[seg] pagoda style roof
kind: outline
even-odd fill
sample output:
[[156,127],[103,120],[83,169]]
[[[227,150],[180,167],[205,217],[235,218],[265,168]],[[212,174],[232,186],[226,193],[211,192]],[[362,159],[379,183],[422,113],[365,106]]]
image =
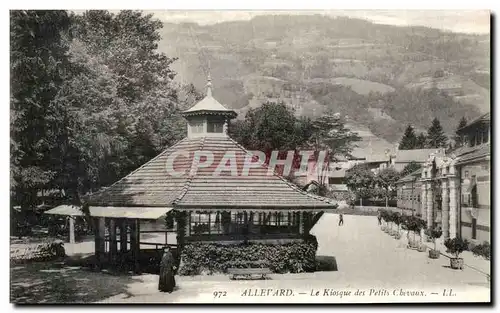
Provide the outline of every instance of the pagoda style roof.
[[210,77],[209,76],[207,86],[207,92],[205,98],[189,109],[181,113],[185,116],[198,115],[200,114],[205,115],[215,114],[218,115],[227,115],[233,118],[237,116],[236,111],[228,109],[213,97],[211,88],[212,86]]
[[223,113],[232,114],[230,115],[236,114],[235,111],[228,109],[225,107],[214,98],[211,96],[206,96],[205,98],[189,109],[183,112],[184,115],[192,113],[211,113],[209,112]]
[[[305,209],[326,208],[335,208],[337,204],[334,200],[307,193],[274,172],[268,172],[269,168],[266,164],[259,164],[249,169],[247,175],[243,175],[242,171],[245,161],[252,157],[250,153],[228,136],[220,137],[203,137],[190,139],[186,138],[161,153],[153,159],[106,189],[90,195],[87,203],[92,206],[129,206],[191,208],[267,208],[288,209],[301,208]],[[195,151],[211,153],[215,156],[210,166],[200,167],[194,172],[190,172],[194,157]],[[235,155],[237,175],[229,171],[215,172],[225,155]],[[186,172],[186,174],[174,176],[167,170],[167,160],[172,158],[175,152],[176,157],[172,168],[177,172]],[[197,162],[205,162],[201,159],[197,158]]]

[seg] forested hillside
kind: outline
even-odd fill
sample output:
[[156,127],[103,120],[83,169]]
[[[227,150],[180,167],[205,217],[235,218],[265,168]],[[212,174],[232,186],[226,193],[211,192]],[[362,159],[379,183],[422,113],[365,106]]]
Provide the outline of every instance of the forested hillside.
[[250,108],[259,106],[267,100],[275,101],[279,99],[296,109],[298,115],[317,116],[328,107],[349,115],[354,123],[369,127],[373,134],[391,142],[399,140],[406,125],[411,122],[417,129],[427,129],[433,117],[438,117],[447,133],[452,133],[461,117],[472,118],[489,109],[490,45],[489,36],[452,33],[423,27],[403,27],[375,24],[364,20],[341,17],[276,15],[272,16],[258,16],[249,21],[226,22],[213,25],[202,26],[193,23],[175,24],[165,23],[159,50],[180,59],[172,65],[181,81],[192,82],[200,89],[205,85],[205,70],[210,65],[216,95],[222,102],[244,114]]

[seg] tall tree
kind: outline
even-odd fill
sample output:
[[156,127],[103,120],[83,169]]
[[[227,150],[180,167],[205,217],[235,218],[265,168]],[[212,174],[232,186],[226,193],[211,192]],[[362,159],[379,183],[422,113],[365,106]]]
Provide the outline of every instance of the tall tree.
[[310,138],[309,143],[316,151],[325,150],[329,152],[332,161],[334,161],[337,156],[345,157],[349,157],[352,151],[356,146],[354,144],[362,139],[356,132],[352,132],[345,124],[345,120],[341,117],[339,113],[335,113],[331,110],[328,110],[320,117],[313,121],[312,126],[312,135]]
[[386,198],[386,207],[388,207],[388,201],[392,196],[396,187],[396,183],[401,177],[400,173],[399,173],[393,168],[387,168],[380,171],[375,177],[375,182],[378,187],[383,191],[382,195]]
[[266,152],[274,150],[284,151],[287,150],[294,150],[303,147],[310,136],[308,129],[309,121],[297,119],[294,114],[293,110],[288,107],[283,103],[268,102],[256,109],[252,109],[248,111],[243,121],[237,121],[231,124],[229,131],[230,135],[248,149]]
[[[297,151],[305,146],[311,135],[312,127],[311,121],[306,118],[299,119],[295,117],[294,111],[283,103],[268,102],[256,109],[252,109],[248,111],[243,121],[237,121],[229,125],[229,135],[248,149],[260,151],[265,153],[267,163],[269,161],[273,151],[278,151],[278,159],[286,159],[288,151],[295,151],[292,167],[295,169],[300,166],[300,155]],[[277,170],[279,173],[284,166],[277,166]],[[293,180],[293,175],[288,178]],[[287,172],[284,176],[289,176]]]
[[440,121],[436,118],[434,118],[431,125],[428,130],[427,133],[427,147],[430,148],[442,148],[447,147],[447,145],[448,139],[443,130],[441,126]]
[[71,60],[75,68],[70,79],[67,79],[58,94],[57,101],[71,105],[68,109],[73,125],[71,129],[72,135],[71,148],[77,151],[78,157],[70,163],[79,180],[69,177],[65,184],[80,194],[110,184],[147,161],[167,146],[182,138],[185,133],[185,123],[179,113],[177,90],[172,81],[175,75],[170,66],[175,60],[157,51],[162,23],[148,14],[132,11],[122,11],[116,15],[106,11],[87,11],[83,15],[73,16],[72,34],[74,38],[70,46]]
[[416,141],[416,149],[425,149],[426,147],[427,138],[425,134],[423,133],[421,133],[417,136]]
[[467,125],[467,121],[465,117],[462,117],[457,127],[456,133],[454,139],[454,146],[455,148],[463,146],[465,138],[464,137],[464,136],[459,134],[458,131],[459,130]]
[[313,121],[312,126],[312,134],[308,142],[310,147],[311,147],[316,151],[326,151],[326,159],[322,166],[316,169],[318,181],[322,187],[326,182],[327,177],[330,167],[330,162],[334,162],[338,160],[339,157],[344,159],[351,157],[351,152],[356,146],[356,142],[360,141],[361,139],[357,133],[351,131],[345,124],[345,120],[341,117],[339,113],[335,113],[331,110],[327,110],[322,116]]
[[359,164],[346,171],[345,179],[346,185],[360,200],[361,207],[362,205],[362,199],[367,198],[372,195],[373,189],[375,182],[375,177],[372,171],[364,164]]
[[66,11],[45,11],[10,11],[11,77],[11,177],[12,205],[19,205],[23,208],[31,207],[37,204],[37,193],[42,189],[57,188],[55,182],[61,174],[62,160],[64,153],[60,148],[61,142],[67,142],[68,138],[67,130],[68,122],[66,114],[60,104],[55,101],[56,96],[67,74],[68,62],[68,42],[65,36],[70,25],[70,19]]
[[417,142],[417,138],[414,131],[413,127],[410,125],[408,125],[401,140],[399,144],[399,150],[411,150],[416,148]]

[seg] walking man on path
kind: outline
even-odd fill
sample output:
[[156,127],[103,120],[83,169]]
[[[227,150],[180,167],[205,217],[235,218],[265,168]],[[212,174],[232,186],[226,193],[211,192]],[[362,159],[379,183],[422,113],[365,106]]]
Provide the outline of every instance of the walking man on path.
[[381,219],[381,213],[382,212],[378,211],[378,215],[377,216],[379,225],[383,224],[381,222],[382,217]]
[[343,217],[343,213],[339,213],[339,223],[338,225],[340,226],[344,224]]

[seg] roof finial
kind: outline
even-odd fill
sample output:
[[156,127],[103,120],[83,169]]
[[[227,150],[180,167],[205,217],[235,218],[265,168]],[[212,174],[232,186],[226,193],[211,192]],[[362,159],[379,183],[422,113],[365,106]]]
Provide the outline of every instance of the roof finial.
[[210,97],[212,96],[212,89],[211,91],[212,86],[210,73],[208,73],[207,82],[207,93],[206,95]]

